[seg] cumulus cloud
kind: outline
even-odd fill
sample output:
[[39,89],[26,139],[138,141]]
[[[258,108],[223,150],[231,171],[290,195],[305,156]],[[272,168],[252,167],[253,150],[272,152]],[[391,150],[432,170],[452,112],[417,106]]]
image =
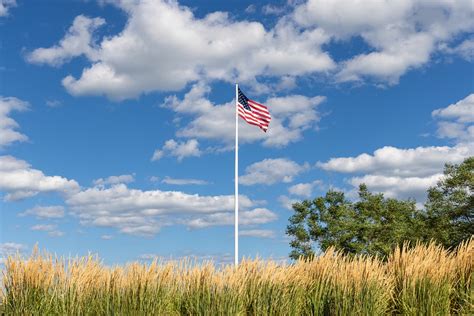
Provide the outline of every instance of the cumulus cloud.
[[199,142],[195,139],[191,139],[187,141],[182,142],[178,142],[172,139],[166,141],[162,148],[155,150],[151,159],[152,161],[156,161],[160,159],[165,156],[172,156],[177,157],[178,161],[182,161],[186,157],[192,157],[190,156],[199,157],[202,153],[199,147]]
[[[234,208],[234,195],[204,196],[176,191],[163,191],[157,190],[145,191],[129,188],[124,184],[118,184],[109,188],[95,187],[84,190],[69,197],[66,202],[73,214],[79,218],[82,224],[87,225],[118,228],[120,232],[135,235],[151,236],[157,233],[164,226],[179,224],[190,218],[194,219],[212,214],[232,212]],[[245,196],[240,196],[242,210],[246,210],[256,204]]]
[[458,142],[474,142],[474,94],[470,94],[470,95],[454,104],[452,104],[444,108],[437,109],[432,112],[433,117],[439,120],[437,133],[440,138],[447,138],[456,140]]
[[[361,177],[354,177],[349,180],[349,183],[356,187],[363,183],[364,183],[372,190],[378,192],[383,192],[387,197],[398,198],[413,198],[418,201],[423,201],[426,197],[426,190],[437,183],[442,177],[442,173],[435,173],[435,174],[422,177],[405,177],[381,175],[365,175]],[[441,167],[439,171],[443,171]]]
[[265,159],[259,162],[257,162],[245,168],[245,174],[239,178],[240,183],[244,185],[264,184],[269,185],[281,182],[288,183],[293,181],[293,178],[308,168],[307,164],[301,165],[291,160],[283,158],[279,158],[275,159]]
[[445,44],[441,44],[440,46],[440,50],[449,54],[459,55],[461,57],[467,61],[472,62],[474,61],[474,38],[472,37],[470,38],[465,40],[458,45],[454,47],[449,47],[449,46]]
[[215,253],[209,254],[201,253],[197,253],[189,251],[185,251],[174,255],[162,255],[154,253],[147,253],[143,254],[138,257],[139,260],[150,261],[156,260],[161,263],[168,263],[181,262],[185,260],[188,261],[199,264],[199,263],[212,262],[216,265],[224,265],[233,264],[234,260],[233,254],[227,253]]
[[205,97],[212,91],[209,85],[202,81],[200,81],[192,86],[191,88],[185,95],[181,100],[175,95],[170,96],[166,97],[162,106],[162,107],[167,108],[179,113],[202,113],[209,112],[214,108],[213,104]]
[[278,197],[278,201],[282,207],[283,207],[288,210],[292,210],[292,205],[298,202],[302,202],[300,200],[295,198],[291,198],[285,195],[282,195]]
[[[5,200],[14,200],[33,196],[42,192],[57,192],[64,193],[65,201],[71,214],[79,219],[81,224],[89,226],[112,227],[126,234],[145,236],[151,236],[157,234],[162,227],[172,225],[186,225],[194,228],[218,225],[226,225],[234,210],[234,195],[203,196],[176,191],[167,191],[155,190],[145,191],[128,188],[124,182],[132,179],[128,175],[112,177],[96,181],[98,185],[81,190],[76,181],[57,176],[46,176],[40,170],[32,169],[30,165],[23,161],[10,156],[0,156],[0,189],[6,192]],[[242,194],[240,201],[243,224],[248,223],[258,224],[267,222],[276,216],[268,210],[256,208],[261,202],[251,200]],[[59,218],[64,217],[64,206],[36,206],[20,214],[22,216],[30,215],[40,218]],[[65,234],[52,224],[38,224],[30,228],[34,230],[47,232],[50,237],[59,237]],[[189,178],[173,182],[183,184]],[[171,182],[177,179],[165,178]]]
[[246,13],[251,14],[255,13],[256,11],[256,5],[254,4],[252,4],[248,6],[247,7],[245,10]]
[[23,212],[18,215],[23,216],[34,216],[38,218],[44,219],[48,219],[63,218],[64,216],[64,207],[62,206],[36,206]]
[[[209,215],[203,216],[186,222],[186,225],[191,228],[203,228],[212,226],[233,225],[234,223],[234,213],[215,213]],[[239,225],[255,225],[268,223],[277,220],[277,215],[271,211],[265,208],[257,208],[252,210],[239,212]]]
[[17,131],[19,124],[9,116],[10,113],[16,111],[21,112],[27,110],[29,106],[27,102],[21,100],[14,97],[4,97],[0,96],[0,149],[11,144],[15,142],[20,142],[28,140],[27,136]]
[[437,135],[441,138],[446,138],[453,139],[458,142],[472,142],[474,139],[474,124],[465,124],[454,122],[440,121],[438,125]]
[[[274,147],[283,147],[293,142],[300,140],[304,131],[316,127],[320,119],[320,115],[318,111],[318,106],[327,99],[323,96],[310,97],[299,95],[291,95],[283,97],[273,97],[261,102],[267,105],[273,117],[268,132],[264,134],[257,128],[239,120],[239,141],[243,143],[262,142],[263,146]],[[215,105],[207,99],[207,95],[210,91],[210,87],[203,83],[197,83],[180,99],[175,96],[168,97],[162,106],[171,109],[179,115],[188,115],[193,118],[189,123],[179,129],[176,134],[179,137],[208,139],[217,140],[229,148],[231,147],[235,138],[235,105],[234,101],[219,105]],[[158,152],[158,157],[163,156],[163,150]]]
[[470,94],[470,95],[454,104],[452,104],[444,108],[434,110],[432,113],[433,117],[441,119],[451,119],[457,121],[461,123],[474,123],[474,94]]
[[289,187],[288,191],[290,194],[299,196],[307,198],[311,197],[313,190],[314,186],[322,186],[322,182],[319,180],[315,180],[315,181],[307,183],[299,183]]
[[77,182],[60,176],[47,176],[42,171],[32,168],[27,162],[11,156],[0,156],[0,189],[7,193],[3,200],[17,200],[37,195],[38,193],[47,192],[58,192],[67,195],[78,191],[80,188]]
[[48,107],[54,108],[59,107],[63,104],[62,101],[54,99],[48,99],[50,100],[46,100],[45,102]]
[[328,171],[361,174],[348,179],[349,183],[354,186],[364,183],[372,190],[385,193],[388,197],[407,198],[415,198],[419,203],[426,199],[426,190],[442,178],[444,163],[460,163],[467,158],[474,155],[474,128],[473,124],[474,95],[470,95],[463,100],[432,112],[432,116],[438,120],[438,137],[455,139],[456,144],[452,146],[437,146],[410,148],[405,149],[388,146],[378,149],[372,154],[365,153],[355,157],[333,158],[326,162],[318,162],[317,166]]
[[468,146],[460,145],[455,147],[443,146],[421,147],[404,149],[387,146],[376,150],[372,155],[365,153],[355,157],[333,158],[324,163],[318,162],[316,165],[325,170],[346,173],[368,173],[382,175],[407,177],[431,175],[441,170],[446,162],[459,163],[471,154],[471,150]]
[[355,187],[362,183],[367,184],[368,188],[377,192],[384,192],[388,197],[407,198],[414,198],[418,201],[423,201],[426,196],[426,190],[431,186],[435,185],[437,181],[441,179],[444,166],[445,163],[460,163],[466,158],[474,154],[474,147],[464,144],[459,144],[453,147],[444,146],[438,147],[422,147],[403,149],[388,146],[377,150],[372,154],[362,154],[355,157],[337,158],[333,158],[324,163],[319,162],[317,165],[324,170],[346,173],[357,173],[366,175],[352,177],[348,182]]
[[31,230],[36,231],[48,232],[46,233],[51,237],[60,237],[64,236],[65,233],[64,232],[57,229],[57,225],[49,224],[38,224],[31,227]]
[[12,242],[7,242],[3,243],[0,243],[0,265],[4,264],[6,258],[13,255],[20,254],[26,250],[26,245]]
[[262,7],[262,13],[266,15],[280,15],[284,13],[287,9],[285,6],[279,6],[267,4]]
[[48,48],[39,48],[27,54],[26,58],[28,62],[39,64],[48,64],[52,66],[59,66],[78,56],[85,55],[89,60],[94,61],[96,58],[96,48],[93,41],[92,33],[99,27],[105,24],[105,20],[101,18],[89,18],[80,14],[74,19],[73,23],[62,40],[55,46]]
[[8,15],[9,14],[9,10],[17,5],[16,0],[0,0],[0,17],[4,17]]
[[[108,188],[92,187],[77,193],[69,197],[66,201],[73,211],[99,212],[102,209],[117,213],[121,213],[129,211],[143,211],[147,214],[155,215],[166,214],[177,212],[188,213],[206,213],[233,210],[233,195],[227,196],[202,196],[195,194],[188,194],[177,191],[162,191],[158,190],[148,191],[143,191],[136,189],[130,189],[124,184],[119,184]],[[242,207],[248,207],[254,204],[246,197],[242,195]]]
[[129,174],[125,174],[125,175],[114,176],[110,176],[104,179],[105,178],[100,178],[93,181],[94,185],[98,186],[111,185],[122,183],[127,183],[134,182],[135,180],[134,175]]
[[172,178],[167,176],[160,182],[172,185],[204,185],[208,184],[208,182],[203,180],[195,179],[190,179],[182,178],[184,179]]
[[248,237],[268,238],[275,238],[275,233],[273,230],[259,229],[253,229],[249,230],[240,230],[239,232],[239,236]]
[[[312,76],[316,74],[336,74],[336,80],[342,82],[372,78],[378,81],[394,84],[408,71],[428,64],[436,52],[445,52],[453,40],[470,32],[474,29],[472,0],[446,1],[405,0],[399,1],[314,0],[290,2],[285,6],[264,5],[262,9],[264,13],[281,15],[272,27],[266,28],[262,23],[232,18],[225,12],[212,12],[202,17],[195,16],[192,10],[174,1],[159,0],[155,1],[109,1],[125,12],[127,16],[127,22],[117,35],[104,37],[96,46],[91,35],[94,30],[105,23],[101,18],[76,17],[69,31],[59,43],[49,48],[40,48],[32,52],[27,59],[32,62],[60,65],[74,56],[85,55],[91,64],[83,69],[81,75],[68,75],[61,82],[72,95],[103,95],[115,100],[130,98],[154,91],[179,91],[190,83],[202,80],[249,83],[257,90],[263,91],[258,81],[263,81],[267,78]],[[368,46],[367,52],[351,56],[336,64],[325,49],[332,43],[345,43],[360,37]],[[468,59],[473,57],[471,51],[472,41],[465,41],[453,50]],[[253,12],[256,6],[249,6],[246,11]]]
[[[273,29],[267,30],[260,22],[236,21],[225,12],[213,12],[201,18],[196,17],[191,10],[175,1],[123,1],[114,3],[127,13],[128,20],[124,28],[117,35],[103,38],[99,45],[92,47],[90,43],[91,28],[86,28],[84,39],[78,49],[66,54],[66,49],[63,44],[72,35],[68,33],[59,45],[39,51],[49,52],[38,58],[31,57],[30,60],[48,61],[53,64],[62,63],[65,58],[83,54],[91,61],[91,65],[83,70],[79,78],[70,75],[64,78],[62,83],[72,95],[104,95],[117,100],[134,97],[152,91],[174,91],[181,90],[189,83],[203,79],[210,80],[223,80],[229,82],[254,82],[257,76],[274,76],[291,75],[296,76],[328,71],[336,66],[329,55],[321,50],[321,45],[328,41],[325,32],[319,29],[310,29],[302,30],[289,19],[281,19]],[[95,27],[104,23],[102,19],[91,24]]]
[[421,0],[385,1],[371,0],[362,2],[358,1],[336,0],[310,0],[296,8],[293,17],[302,27],[315,27],[323,29],[333,40],[344,41],[359,36],[370,46],[371,52],[360,54],[342,62],[336,78],[340,81],[360,80],[367,76],[393,84],[398,82],[399,77],[411,69],[423,66],[428,63],[440,44],[448,42],[456,36],[473,30],[474,26],[472,1],[468,0],[452,1],[427,1]]

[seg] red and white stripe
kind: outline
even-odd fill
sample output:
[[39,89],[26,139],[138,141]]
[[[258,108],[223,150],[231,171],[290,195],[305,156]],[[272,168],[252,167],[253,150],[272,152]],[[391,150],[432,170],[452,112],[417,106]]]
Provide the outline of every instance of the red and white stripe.
[[252,100],[248,100],[248,104],[252,111],[246,110],[243,105],[239,101],[238,106],[238,112],[239,116],[243,118],[247,123],[258,126],[265,132],[267,131],[271,118],[270,114],[267,107]]

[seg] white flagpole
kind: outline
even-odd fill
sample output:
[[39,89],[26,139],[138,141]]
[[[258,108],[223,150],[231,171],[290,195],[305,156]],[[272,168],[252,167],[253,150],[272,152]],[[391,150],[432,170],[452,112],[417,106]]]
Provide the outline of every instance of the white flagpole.
[[234,180],[235,186],[235,196],[234,200],[235,204],[235,247],[234,261],[236,268],[238,265],[238,260],[239,262],[238,253],[238,211],[239,207],[238,200],[238,84],[236,84],[236,92],[235,115],[235,130],[236,128],[235,135],[235,176]]

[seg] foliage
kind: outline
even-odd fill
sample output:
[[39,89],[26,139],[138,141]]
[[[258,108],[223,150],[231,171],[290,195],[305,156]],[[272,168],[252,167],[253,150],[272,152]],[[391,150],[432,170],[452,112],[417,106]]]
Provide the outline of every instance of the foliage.
[[470,157],[461,164],[457,165],[447,164],[444,171],[444,177],[436,185],[428,190],[428,200],[426,204],[427,216],[427,225],[430,229],[427,232],[426,239],[435,239],[446,247],[455,247],[462,241],[468,239],[474,235],[474,157]]
[[435,245],[396,248],[385,262],[376,257],[360,256],[347,256],[331,248],[320,256],[309,259],[302,259],[290,265],[279,265],[271,261],[245,260],[236,268],[229,266],[216,267],[210,263],[199,265],[186,261],[161,264],[155,261],[149,265],[133,263],[123,267],[105,267],[94,256],[67,260],[36,252],[29,258],[11,257],[6,260],[1,297],[2,307],[7,315],[249,315],[376,315],[405,314],[409,315],[456,314],[469,314],[473,307],[473,301],[474,239],[463,244],[455,251],[449,252]]
[[312,246],[313,242],[317,242],[323,251],[332,246],[347,254],[360,254],[377,255],[385,257],[399,244],[404,241],[415,241],[420,235],[420,229],[423,217],[417,209],[413,200],[404,201],[388,198],[384,198],[383,194],[371,194],[365,185],[361,185],[359,189],[359,201],[353,202],[346,199],[343,192],[330,191],[323,197],[319,197],[312,201],[307,200],[293,205],[294,215],[289,219],[290,223],[287,228],[287,234],[295,238],[290,242],[293,250],[289,257],[297,260],[300,256],[309,257],[315,255]]
[[286,233],[293,238],[290,243],[292,250],[290,257],[294,259],[314,256],[316,244],[323,252],[331,246],[347,254],[361,254],[378,255],[385,258],[391,253],[396,246],[406,242],[413,244],[419,241],[427,242],[434,240],[446,247],[455,247],[465,240],[469,239],[474,233],[473,215],[474,211],[474,157],[466,159],[461,165],[446,165],[443,178],[433,187],[428,190],[428,200],[424,210],[418,210],[414,200],[401,200],[390,198],[386,198],[381,194],[370,193],[364,184],[360,185],[358,194],[359,200],[354,202],[346,199],[344,193],[330,190],[325,196],[293,204],[294,213],[290,218]]

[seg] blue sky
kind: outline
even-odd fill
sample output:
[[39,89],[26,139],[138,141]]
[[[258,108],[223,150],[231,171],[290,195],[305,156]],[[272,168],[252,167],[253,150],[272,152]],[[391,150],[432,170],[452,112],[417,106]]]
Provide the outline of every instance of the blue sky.
[[472,1],[326,1],[320,0],[298,1],[40,1],[0,0],[0,208],[1,212],[0,253],[5,254],[18,250],[27,254],[35,244],[61,255],[97,253],[108,263],[189,256],[231,263],[233,251],[234,85],[236,81],[247,96],[268,106],[273,118],[267,134],[239,120],[240,135],[241,255],[281,259],[290,253],[285,230],[292,202],[321,195],[331,188],[345,191],[353,199],[358,184],[366,183],[371,190],[398,198],[414,198],[422,208],[426,189],[441,178],[444,162],[459,163],[474,152],[474,96],[473,92],[474,30]]

